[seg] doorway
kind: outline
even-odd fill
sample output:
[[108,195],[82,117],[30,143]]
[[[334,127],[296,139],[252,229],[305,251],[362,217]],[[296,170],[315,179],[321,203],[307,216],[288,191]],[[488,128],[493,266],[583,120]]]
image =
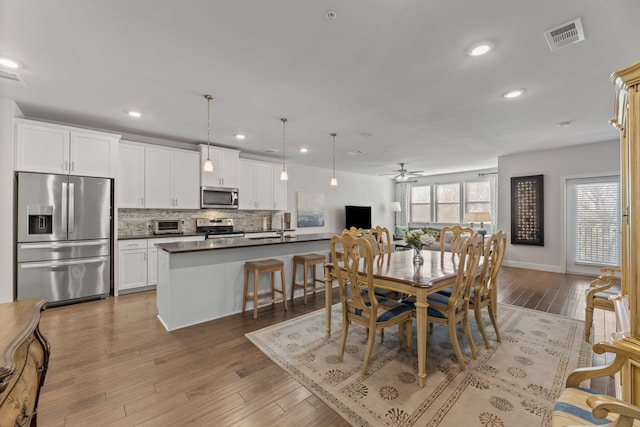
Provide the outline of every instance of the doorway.
[[566,182],[566,272],[570,273],[585,274],[596,276],[600,274],[599,269],[604,266],[620,266],[620,186],[619,175],[569,179]]

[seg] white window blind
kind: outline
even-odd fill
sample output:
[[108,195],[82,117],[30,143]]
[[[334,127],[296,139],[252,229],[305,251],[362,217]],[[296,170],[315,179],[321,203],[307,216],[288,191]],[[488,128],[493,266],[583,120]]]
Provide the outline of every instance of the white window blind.
[[411,188],[411,222],[431,222],[431,188],[430,184],[425,186],[415,186]]
[[619,182],[613,182],[602,182],[579,184],[575,185],[575,225],[576,263],[603,266],[620,266],[620,187]]

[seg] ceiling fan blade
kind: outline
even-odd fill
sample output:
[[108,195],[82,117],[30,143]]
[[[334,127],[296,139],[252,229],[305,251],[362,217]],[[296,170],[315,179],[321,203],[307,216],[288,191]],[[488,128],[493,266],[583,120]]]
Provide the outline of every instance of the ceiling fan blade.
[[415,174],[422,173],[425,171],[421,170],[418,170],[414,171],[410,171],[406,172],[409,174]]

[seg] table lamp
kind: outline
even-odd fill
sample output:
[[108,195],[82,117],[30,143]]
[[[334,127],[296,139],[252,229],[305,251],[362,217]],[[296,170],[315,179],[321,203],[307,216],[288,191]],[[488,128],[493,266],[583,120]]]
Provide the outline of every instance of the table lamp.
[[491,217],[489,212],[467,212],[465,214],[464,221],[470,223],[471,228],[473,228],[473,222],[480,222],[480,228],[477,232],[482,235],[486,235],[487,231],[483,227],[483,223],[491,221]]

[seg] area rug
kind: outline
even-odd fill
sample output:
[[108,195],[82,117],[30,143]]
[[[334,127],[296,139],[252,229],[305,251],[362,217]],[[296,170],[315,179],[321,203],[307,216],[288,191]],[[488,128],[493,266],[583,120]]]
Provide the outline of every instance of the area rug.
[[490,427],[513,426],[550,426],[552,405],[563,388],[566,377],[573,369],[591,365],[591,346],[583,341],[584,322],[577,320],[503,304],[498,305],[498,320],[502,341],[498,344],[487,314],[483,320],[491,345],[486,350],[474,319],[470,322],[478,356],[473,361],[462,328],[457,331],[466,363],[466,369],[461,371],[445,325],[434,325],[433,333],[428,336],[426,386],[420,389],[417,382],[417,359],[414,322],[414,340],[412,356],[408,355],[406,349],[399,350],[397,328],[386,328],[382,344],[378,335],[370,361],[368,375],[363,377],[361,371],[366,342],[366,330],[355,323],[350,326],[347,345],[343,363],[338,360],[341,326],[341,306],[337,304],[332,307],[332,338],[325,338],[325,314],[323,309],[247,334],[248,339],[293,377],[354,426],[485,426]]

